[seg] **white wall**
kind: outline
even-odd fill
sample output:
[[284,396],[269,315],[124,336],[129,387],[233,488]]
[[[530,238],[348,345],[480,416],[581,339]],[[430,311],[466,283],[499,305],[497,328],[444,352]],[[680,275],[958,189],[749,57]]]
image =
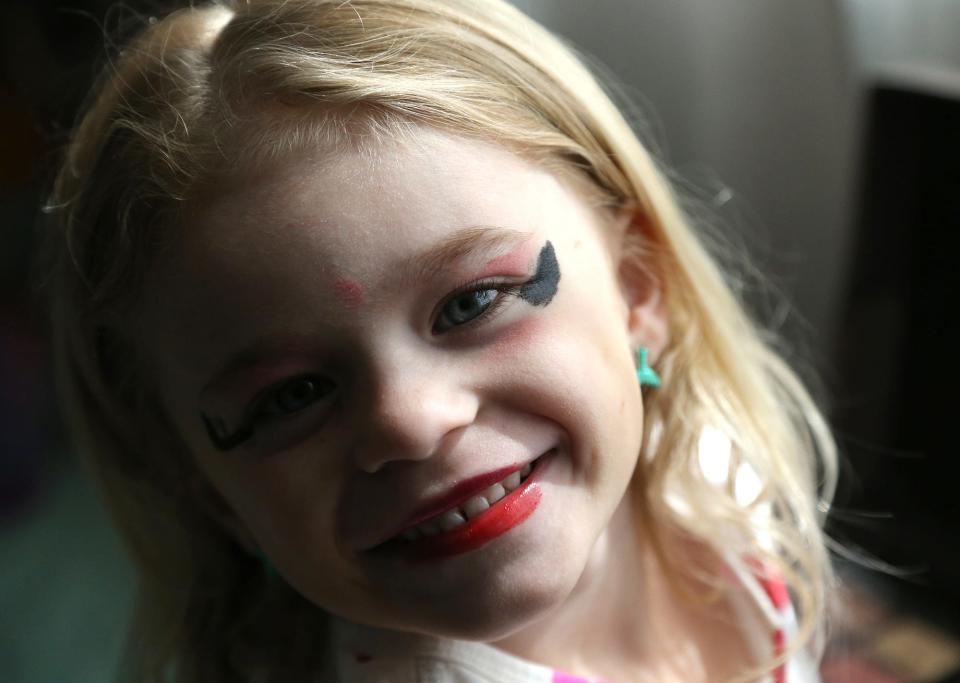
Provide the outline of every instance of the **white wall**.
[[849,33],[857,68],[867,78],[873,78],[890,69],[899,70],[903,66],[932,68],[942,70],[960,71],[960,3],[956,0],[842,0],[841,7],[849,29]]

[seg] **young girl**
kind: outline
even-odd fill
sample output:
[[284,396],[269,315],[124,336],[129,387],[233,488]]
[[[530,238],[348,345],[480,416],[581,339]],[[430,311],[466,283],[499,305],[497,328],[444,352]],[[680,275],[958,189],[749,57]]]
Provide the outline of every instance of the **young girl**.
[[185,9],[153,23],[112,61],[70,144],[49,211],[55,216],[50,287],[60,382],[83,448],[140,571],[139,596],[123,674],[134,681],[710,681],[737,680],[813,681],[830,571],[818,520],[832,490],[834,449],[824,422],[801,385],[745,314],[684,216],[661,172],[596,81],[555,38],[500,0],[246,0]]

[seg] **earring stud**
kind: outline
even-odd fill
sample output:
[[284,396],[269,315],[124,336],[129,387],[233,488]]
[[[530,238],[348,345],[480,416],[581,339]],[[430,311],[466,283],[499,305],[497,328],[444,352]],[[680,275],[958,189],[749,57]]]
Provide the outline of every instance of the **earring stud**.
[[661,386],[661,379],[654,369],[648,363],[648,349],[644,347],[640,347],[638,351],[638,366],[636,372],[637,380],[641,386],[646,385],[657,387]]

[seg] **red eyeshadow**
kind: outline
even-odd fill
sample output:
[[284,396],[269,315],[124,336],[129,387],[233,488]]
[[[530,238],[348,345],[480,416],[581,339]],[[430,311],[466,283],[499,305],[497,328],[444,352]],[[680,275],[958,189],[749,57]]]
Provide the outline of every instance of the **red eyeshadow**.
[[530,267],[530,263],[532,256],[530,247],[532,243],[530,239],[525,241],[509,252],[497,256],[487,261],[484,267],[484,272],[493,275],[523,275]]
[[515,353],[519,349],[531,343],[539,335],[542,321],[537,316],[528,316],[504,329],[493,344],[489,348],[488,353],[495,359],[502,359],[503,354]]
[[279,359],[265,359],[236,370],[202,390],[201,397],[209,392],[208,398],[215,400],[224,396],[230,397],[249,391],[253,388],[264,387],[287,377],[303,373],[308,366],[309,355],[291,348],[289,352],[290,357]]

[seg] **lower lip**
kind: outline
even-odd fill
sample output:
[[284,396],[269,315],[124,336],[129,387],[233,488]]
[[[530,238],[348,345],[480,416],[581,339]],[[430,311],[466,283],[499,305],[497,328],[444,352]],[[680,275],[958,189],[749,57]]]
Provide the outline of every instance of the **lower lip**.
[[456,528],[418,541],[404,542],[398,551],[409,563],[422,563],[436,561],[472,551],[503,535],[530,517],[538,507],[542,496],[542,489],[539,482],[547,460],[545,455],[536,464],[530,474],[521,485],[478,516]]

